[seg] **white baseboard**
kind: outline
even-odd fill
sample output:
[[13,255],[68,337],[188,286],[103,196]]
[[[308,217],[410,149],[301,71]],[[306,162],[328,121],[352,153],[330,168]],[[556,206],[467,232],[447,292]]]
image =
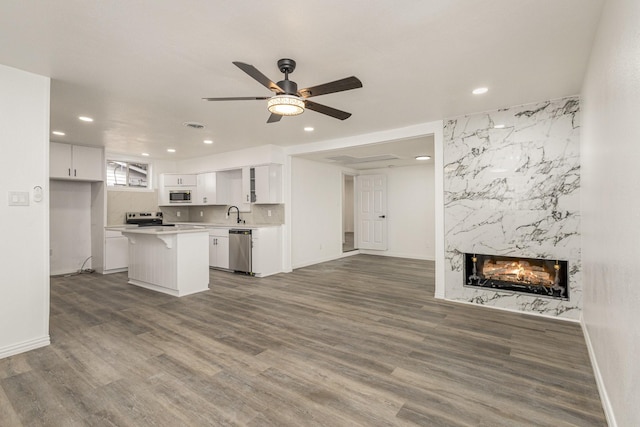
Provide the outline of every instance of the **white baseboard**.
[[50,336],[46,334],[46,336],[22,342],[23,343],[14,344],[0,348],[0,359],[46,346],[50,345]]
[[435,261],[434,257],[426,255],[417,255],[409,253],[394,252],[386,251],[382,251],[368,250],[360,249],[359,252],[363,254],[372,255],[392,257],[399,258],[413,259],[420,260]]
[[588,331],[583,319],[581,319],[580,323],[587,347],[589,356],[594,374],[601,401],[609,427],[617,427],[617,422],[616,422],[612,406],[608,396],[601,372],[599,367]]
[[313,265],[338,259],[340,259],[342,254],[338,255],[334,255],[316,259],[310,261],[306,261],[298,264],[292,265],[293,270]]

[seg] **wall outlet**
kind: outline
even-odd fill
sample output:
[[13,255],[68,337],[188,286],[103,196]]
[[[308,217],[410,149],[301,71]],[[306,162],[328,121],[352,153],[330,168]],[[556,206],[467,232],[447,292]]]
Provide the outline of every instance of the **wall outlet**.
[[271,210],[267,210],[268,217],[271,217],[272,215],[272,211]]
[[181,212],[179,211],[177,211],[177,217],[180,217],[181,216]]
[[203,217],[203,211],[200,211],[200,217]]

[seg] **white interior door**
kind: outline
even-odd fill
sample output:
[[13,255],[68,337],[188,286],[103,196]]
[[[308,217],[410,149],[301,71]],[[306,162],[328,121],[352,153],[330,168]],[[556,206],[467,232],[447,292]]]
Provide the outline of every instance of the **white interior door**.
[[387,250],[387,196],[386,175],[361,175],[357,176],[358,186],[358,249],[381,250]]

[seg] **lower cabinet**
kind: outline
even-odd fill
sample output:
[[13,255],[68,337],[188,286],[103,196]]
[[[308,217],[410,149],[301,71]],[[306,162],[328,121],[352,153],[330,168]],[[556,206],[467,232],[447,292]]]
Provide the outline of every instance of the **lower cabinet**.
[[105,242],[104,265],[104,274],[127,270],[129,258],[128,238],[124,236],[118,231],[107,230],[105,232]]
[[280,235],[280,227],[265,227],[252,230],[252,270],[255,276],[260,277],[264,277],[282,272],[282,245]]
[[228,269],[229,267],[229,246],[228,229],[209,229],[209,267]]

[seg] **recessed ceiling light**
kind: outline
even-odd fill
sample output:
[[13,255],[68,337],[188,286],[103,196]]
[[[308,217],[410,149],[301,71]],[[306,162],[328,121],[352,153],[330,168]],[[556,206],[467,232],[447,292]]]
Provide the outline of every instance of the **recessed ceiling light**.
[[167,152],[171,153],[175,153],[176,151],[175,149],[171,148],[170,148],[166,150],[168,151]]
[[149,156],[149,153],[143,152],[145,153],[141,153],[141,155],[146,157]]
[[494,124],[494,129],[501,129],[505,128],[505,125],[503,124],[496,124],[495,126]]
[[94,120],[93,118],[85,116],[79,116],[78,119],[82,121],[89,122],[93,122]]
[[314,131],[314,128],[309,126],[308,127],[304,127],[304,131],[309,132],[310,132]]
[[206,144],[213,144],[213,140],[208,139],[206,140],[202,141]]
[[483,94],[487,93],[488,92],[488,88],[484,87],[480,87],[473,90],[472,93],[476,95]]
[[61,131],[52,131],[52,134],[60,136],[65,136],[65,133]]
[[425,155],[420,155],[415,157],[416,160],[427,160],[431,159],[431,156]]

